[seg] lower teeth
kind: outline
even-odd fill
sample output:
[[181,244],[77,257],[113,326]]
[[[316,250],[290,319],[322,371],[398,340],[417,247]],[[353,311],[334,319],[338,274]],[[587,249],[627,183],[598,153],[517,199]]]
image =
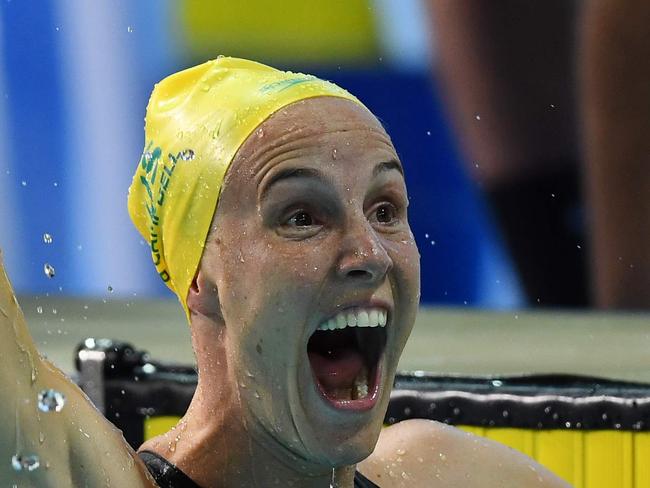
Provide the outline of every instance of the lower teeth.
[[364,366],[354,382],[352,397],[353,400],[362,399],[368,396],[368,376],[366,367]]

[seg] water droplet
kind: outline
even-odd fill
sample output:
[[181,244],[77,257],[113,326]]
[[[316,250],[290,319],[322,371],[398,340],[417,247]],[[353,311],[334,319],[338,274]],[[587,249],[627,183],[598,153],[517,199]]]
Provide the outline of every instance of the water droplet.
[[31,472],[39,468],[40,462],[38,456],[34,455],[23,455],[17,454],[12,457],[11,462],[12,466],[15,471],[24,471]]
[[578,247],[576,248],[580,250],[581,249],[581,245],[578,244],[576,247]]
[[203,92],[207,92],[210,91],[211,87],[212,86],[208,83],[205,82],[201,84],[201,89]]
[[127,32],[130,33],[134,32],[133,31],[133,27],[132,26],[128,26],[127,28]]
[[110,285],[108,285],[107,289],[109,293],[112,293],[114,290],[112,286]]
[[427,136],[430,136],[431,135],[431,131],[427,130],[426,133]]
[[335,147],[332,151],[331,156],[333,160],[337,160],[337,150]]
[[445,454],[441,453],[439,453],[439,456],[442,461],[446,461],[447,457]]
[[478,114],[476,114],[475,117],[476,120],[481,120],[481,116]]
[[28,186],[27,185],[27,183],[24,179],[22,182],[21,180],[21,185],[24,187]]
[[43,312],[43,310],[41,306],[37,306],[36,310],[38,314],[42,314]]
[[425,233],[425,238],[429,239],[427,238],[429,238],[429,234],[427,233]]
[[193,160],[195,156],[194,151],[191,149],[185,149],[179,153],[179,157],[181,160],[188,161]]
[[52,235],[51,235],[48,233],[44,233],[43,236],[43,242],[46,244],[51,244],[53,241]]
[[54,267],[49,264],[50,263],[45,263],[43,268],[45,275],[49,278],[53,278],[55,275],[55,271]]
[[38,395],[38,407],[40,411],[45,412],[60,412],[63,408],[65,404],[65,396],[61,393],[53,389],[47,389],[41,391]]
[[406,450],[402,448],[398,448],[396,452],[398,456],[404,456],[406,454]]

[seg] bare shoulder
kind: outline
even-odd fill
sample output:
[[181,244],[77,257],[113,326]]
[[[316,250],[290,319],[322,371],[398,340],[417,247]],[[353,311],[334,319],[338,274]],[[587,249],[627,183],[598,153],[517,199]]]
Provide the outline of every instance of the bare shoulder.
[[398,423],[383,430],[375,450],[371,456],[359,464],[358,468],[363,474],[382,488],[421,486],[477,488],[518,488],[522,486],[545,488],[567,488],[568,484],[530,458],[504,445],[438,422],[418,419]]

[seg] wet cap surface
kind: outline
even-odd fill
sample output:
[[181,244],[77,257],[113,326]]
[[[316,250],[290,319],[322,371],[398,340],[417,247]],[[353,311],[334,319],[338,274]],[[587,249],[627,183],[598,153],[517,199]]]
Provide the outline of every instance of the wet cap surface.
[[154,264],[161,279],[176,293],[189,319],[186,297],[200,261],[204,245],[228,168],[241,145],[256,128],[276,111],[296,101],[321,96],[333,96],[361,103],[351,94],[330,82],[305,74],[281,71],[262,64],[238,58],[222,57],[169,76],[156,85],[151,95],[145,120],[145,147],[129,190],[128,209],[135,226],[149,243]]

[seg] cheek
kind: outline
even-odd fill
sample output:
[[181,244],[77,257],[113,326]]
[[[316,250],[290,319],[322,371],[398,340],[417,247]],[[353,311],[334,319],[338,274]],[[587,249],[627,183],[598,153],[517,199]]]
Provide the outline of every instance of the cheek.
[[264,247],[255,251],[265,256],[260,262],[260,270],[266,277],[273,278],[289,290],[309,290],[315,286],[319,286],[326,276],[331,265],[330,261],[323,247],[303,242],[284,242],[275,244],[269,243]]
[[415,286],[419,287],[420,267],[420,254],[412,235],[403,239],[391,242],[387,248],[389,255],[393,262],[394,269],[401,281],[406,281],[400,285],[410,287]]

